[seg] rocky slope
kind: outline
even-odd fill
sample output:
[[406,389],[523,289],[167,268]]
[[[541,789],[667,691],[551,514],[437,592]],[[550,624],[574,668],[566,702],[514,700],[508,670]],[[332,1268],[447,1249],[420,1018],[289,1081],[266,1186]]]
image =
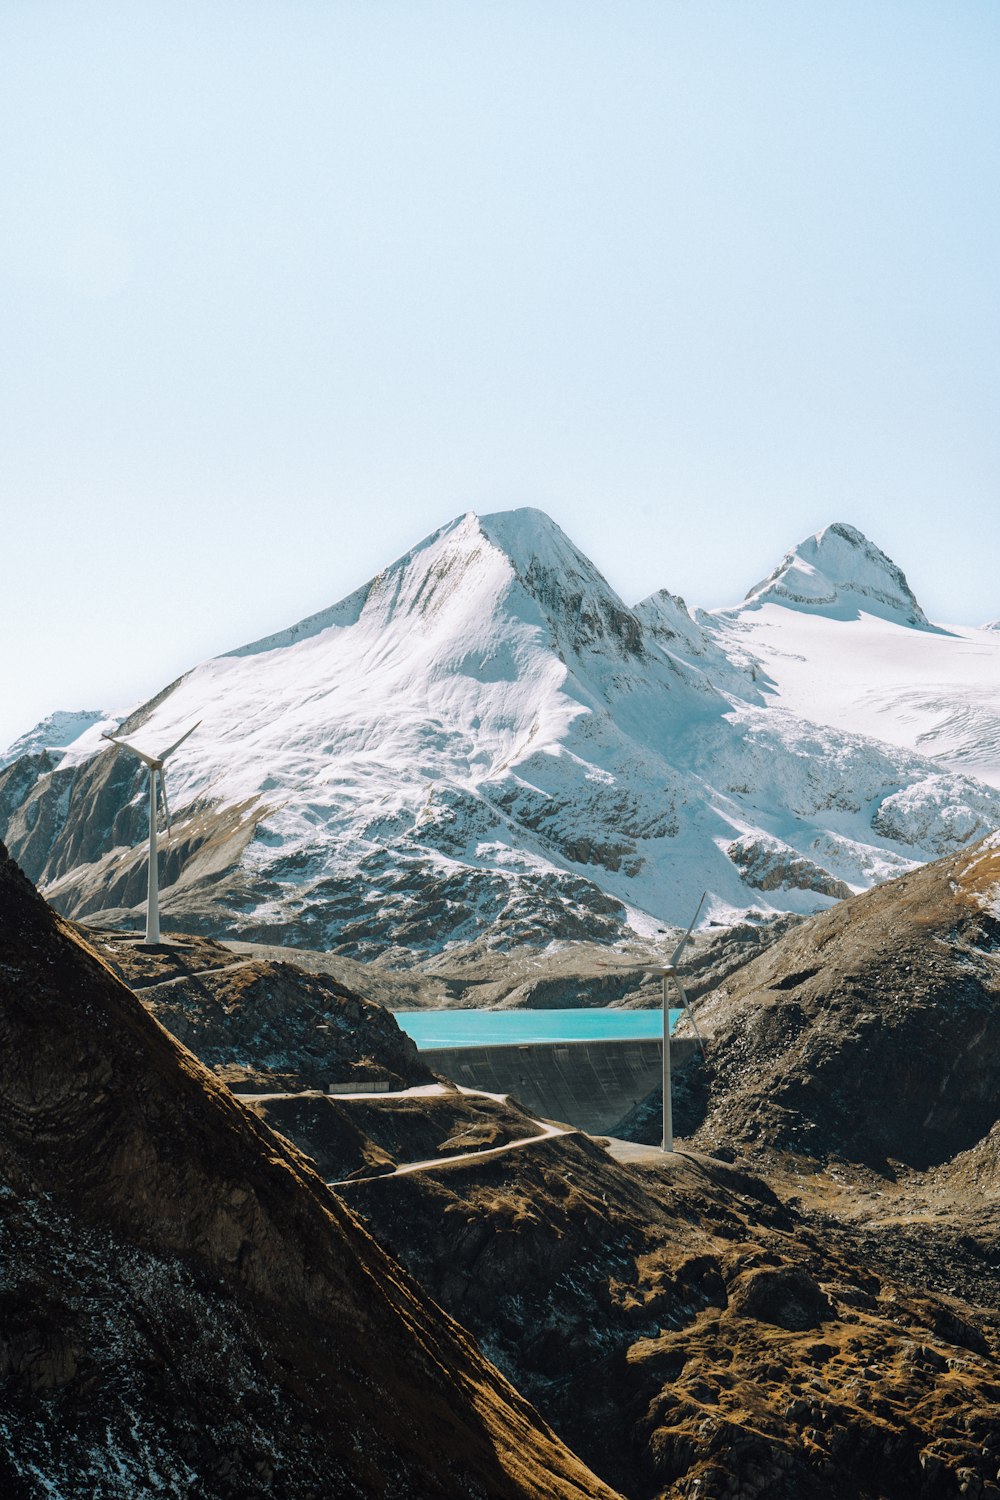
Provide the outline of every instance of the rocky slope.
[[[703,1500],[849,1500],[996,1494],[1000,1451],[999,1273],[980,1279],[971,1298],[927,1290],[926,1274],[939,1249],[932,1236],[891,1265],[892,1226],[865,1222],[855,1197],[848,1213],[836,1200],[837,1182],[822,1174],[767,1183],[746,1163],[685,1151],[619,1165],[587,1137],[572,1135],[475,1162],[454,1162],[399,1176],[365,1173],[338,1189],[442,1304],[460,1318],[593,1468],[632,1500],[698,1495]],[[873,1264],[873,1245],[887,1264]]]
[[265,1129],[147,1014],[104,963],[51,914],[10,860],[0,851],[0,1468],[7,1495],[85,1497],[310,1495],[612,1497],[560,1443],[474,1346],[371,1241],[298,1153]]
[[313,973],[287,961],[236,956],[227,947],[207,939],[177,938],[154,949],[105,933],[90,934],[90,943],[135,992],[148,1012],[222,1081],[234,1088],[269,1090],[325,1089],[330,1082],[362,1086],[376,1079],[396,1089],[430,1081],[431,1073],[420,1061],[415,1045],[399,1028],[388,1010],[325,974]]
[[663,1497],[872,1500],[1000,1495],[1000,1223],[999,1204],[1000,839],[992,839],[798,924],[700,1001],[700,1020],[711,1033],[709,1061],[678,1099],[678,1123],[694,1132],[693,1143],[667,1159],[654,1150],[619,1161],[578,1132],[469,1162],[440,1160],[418,1172],[392,1175],[415,1128],[413,1155],[426,1160],[451,1156],[464,1138],[490,1145],[525,1133],[524,1117],[495,1101],[478,1121],[468,1100],[302,1101],[273,1123],[310,1144],[346,1199],[443,1305],[458,1316],[590,1465],[632,1500]]
[[[124,730],[155,750],[201,721],[169,765],[175,824],[160,853],[165,919],[177,929],[375,957],[387,948],[426,959],[451,943],[544,948],[551,940],[613,942],[685,922],[701,890],[708,889],[707,919],[730,924],[751,909],[806,913],[965,843],[1000,823],[1000,791],[957,774],[947,758],[1000,780],[997,634],[929,628],[898,569],[854,529],[836,524],[797,549],[741,609],[694,617],[665,591],[631,610],[548,517],[527,510],[454,520],[338,605],[288,630],[197,667],[130,715]],[[145,894],[146,774],[134,755],[102,744],[96,725],[61,758],[39,748],[0,771],[0,834],[63,912],[128,923]]]
[[837,1156],[891,1173],[893,1162],[921,1169],[947,1162],[986,1138],[1000,1110],[1000,850],[996,838],[923,868],[803,922],[700,1002],[698,1024],[712,1036],[709,1064],[701,1080],[696,1139],[701,1143],[764,1144],[825,1159]]
[[488,1095],[465,1093],[445,1081],[402,1096],[330,1097],[314,1093],[258,1098],[242,1095],[247,1106],[263,1122],[306,1152],[326,1181],[378,1176],[415,1160],[439,1160],[474,1151],[492,1150],[537,1133],[536,1125],[515,1102]]

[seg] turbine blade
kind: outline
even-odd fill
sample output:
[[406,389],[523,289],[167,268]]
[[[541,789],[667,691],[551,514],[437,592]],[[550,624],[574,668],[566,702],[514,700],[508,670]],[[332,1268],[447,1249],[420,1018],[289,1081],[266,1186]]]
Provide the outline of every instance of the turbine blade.
[[698,1043],[703,1061],[707,1058],[705,1043],[697,1027],[689,1000],[681,982],[675,974],[671,976],[675,987],[682,1003],[682,1007],[686,1014]]
[[178,748],[194,731],[201,724],[200,720],[193,725],[177,740],[160,754],[158,758],[161,763]]
[[131,742],[106,732],[102,732],[102,737],[123,748],[125,748],[132,752],[152,770],[154,763],[153,758],[148,755]]
[[164,771],[161,765],[158,771],[151,772],[151,774],[157,774],[159,781],[159,789],[162,800],[167,826],[168,835],[172,833],[171,818],[167,796]]
[[707,896],[707,892],[703,892],[692,920],[686,932],[674,951],[669,961],[669,966],[674,967],[679,963],[682,953],[690,938]]

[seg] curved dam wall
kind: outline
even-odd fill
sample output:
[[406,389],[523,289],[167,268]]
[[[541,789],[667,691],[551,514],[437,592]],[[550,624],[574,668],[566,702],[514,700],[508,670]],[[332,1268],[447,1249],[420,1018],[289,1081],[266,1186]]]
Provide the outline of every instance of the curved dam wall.
[[[603,1040],[423,1049],[420,1056],[435,1073],[464,1086],[513,1095],[529,1112],[598,1134],[611,1130],[634,1105],[659,1086],[662,1076],[662,1040]],[[698,1050],[694,1039],[671,1038],[671,1072],[685,1064]]]

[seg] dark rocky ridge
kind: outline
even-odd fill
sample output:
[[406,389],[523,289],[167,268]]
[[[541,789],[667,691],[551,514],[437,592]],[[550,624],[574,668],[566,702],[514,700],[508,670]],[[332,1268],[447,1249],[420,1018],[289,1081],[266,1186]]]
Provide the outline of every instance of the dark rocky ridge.
[[807,920],[730,978],[698,1007],[699,1026],[713,1036],[708,1067],[693,1083],[692,1108],[684,1124],[704,1148],[718,1143],[775,1147],[823,1159],[840,1157],[891,1173],[893,1161],[918,1170],[937,1165],[976,1145],[992,1128],[1000,1112],[1000,917],[992,911],[1000,881],[1000,850],[989,841],[908,874]]
[[5,1492],[17,1497],[57,1491],[67,1496],[314,1496],[612,1496],[552,1435],[474,1346],[369,1239],[297,1152],[265,1129],[147,1014],[101,960],[52,914],[0,849],[0,1276],[0,1394]]
[[220,1079],[233,1088],[277,1090],[324,1089],[332,1082],[363,1086],[377,1080],[397,1089],[430,1081],[433,1074],[420,1060],[415,1044],[399,1028],[391,1013],[326,974],[308,972],[293,963],[236,956],[225,946],[207,939],[175,938],[153,951],[108,933],[93,934],[92,944],[137,994],[146,1009]]

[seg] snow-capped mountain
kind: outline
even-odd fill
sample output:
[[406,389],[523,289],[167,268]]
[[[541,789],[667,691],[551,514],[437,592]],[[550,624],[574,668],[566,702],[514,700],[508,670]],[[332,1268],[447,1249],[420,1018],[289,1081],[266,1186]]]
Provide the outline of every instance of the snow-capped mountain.
[[853,527],[831,525],[786,556],[779,568],[738,607],[700,617],[710,638],[727,658],[749,664],[765,705],[787,709],[811,722],[870,736],[930,758],[943,769],[962,771],[1000,788],[1000,639],[992,628],[930,625],[900,570]]
[[[555,524],[536,510],[468,516],[446,525],[341,603],[275,635],[199,665],[129,717],[123,732],[154,752],[201,722],[169,763],[174,830],[162,858],[166,916],[186,926],[371,954],[392,946],[424,952],[477,936],[494,944],[580,937],[609,940],[684,920],[702,888],[710,892],[709,915],[722,922],[749,908],[807,911],[937,855],[1000,823],[1000,792],[883,735],[862,734],[855,687],[866,672],[853,658],[871,646],[866,691],[890,695],[894,669],[966,640],[929,625],[898,569],[853,528],[834,525],[802,545],[736,610],[694,614],[666,590],[630,610]],[[103,747],[95,726],[58,765],[45,756],[22,758],[0,776],[0,835],[58,906],[78,916],[133,906],[143,898],[144,771],[127,752]],[[804,640],[823,653],[820,672],[797,661]],[[989,668],[1000,662],[998,636],[967,632],[992,646]],[[990,679],[984,657],[975,684],[986,695]]]
[[57,711],[49,715],[32,729],[15,740],[0,756],[0,770],[23,756],[57,751],[78,740],[92,729],[111,729],[117,721],[101,710],[82,710],[78,711]]
[[771,575],[748,592],[743,609],[774,604],[795,607],[836,619],[856,618],[862,613],[913,627],[931,628],[901,570],[885,554],[855,528],[844,523],[832,523],[787,554]]

